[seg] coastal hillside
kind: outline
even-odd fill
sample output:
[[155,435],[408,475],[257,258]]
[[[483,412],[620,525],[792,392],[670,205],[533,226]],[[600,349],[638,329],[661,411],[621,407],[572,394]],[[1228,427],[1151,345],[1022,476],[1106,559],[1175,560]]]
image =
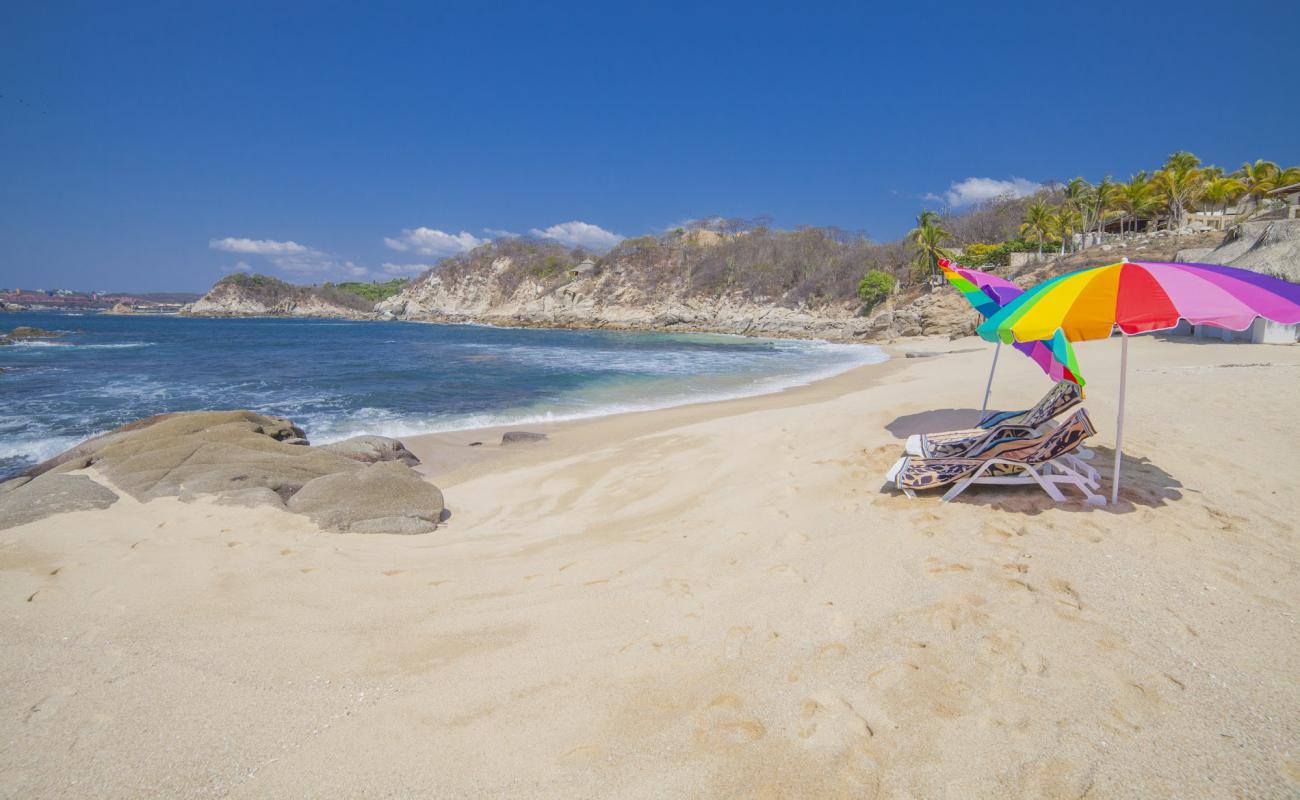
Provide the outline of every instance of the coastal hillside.
[[447,261],[418,278],[392,298],[375,306],[379,312],[399,319],[484,322],[508,325],[710,331],[761,335],[848,338],[862,335],[870,328],[856,290],[866,264],[888,265],[902,251],[823,228],[781,231],[760,227],[742,231],[684,230],[626,240],[603,256],[554,244],[520,239],[499,240]]
[[[907,285],[892,276],[907,259],[901,243],[877,244],[819,227],[783,232],[761,228],[728,234],[710,231],[680,232],[629,240],[602,257],[543,243],[509,240],[485,245],[420,276],[392,298],[375,305],[380,314],[400,319],[549,327],[583,327],[695,331],[867,341],[919,335],[960,335],[972,332],[978,318],[959,294],[920,280]],[[1122,244],[1098,244],[1060,257],[1046,256],[1023,266],[983,265],[1026,286],[1063,272],[1128,257],[1171,261],[1181,248],[1213,249],[1224,237],[1216,232],[1184,235],[1134,234]],[[874,303],[859,292],[864,275],[874,272],[887,274],[893,283]]]
[[[184,307],[180,313],[195,316],[295,316],[349,318],[366,318],[372,315],[376,291],[383,293],[388,289],[396,290],[398,284],[349,284],[314,286],[297,286],[266,275],[235,273],[222,278],[198,300]],[[351,291],[343,287],[364,287],[365,291]],[[362,296],[369,291],[371,296]]]

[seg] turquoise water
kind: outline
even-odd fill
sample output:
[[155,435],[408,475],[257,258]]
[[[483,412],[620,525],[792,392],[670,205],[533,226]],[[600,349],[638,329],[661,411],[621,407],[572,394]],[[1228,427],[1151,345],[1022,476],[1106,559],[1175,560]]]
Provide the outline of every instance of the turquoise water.
[[487,326],[277,319],[204,319],[23,313],[0,316],[0,327],[27,325],[69,332],[64,338],[0,348],[0,477],[61,452],[84,438],[147,415],[180,410],[243,408],[289,417],[305,429],[312,442],[321,443],[363,433],[405,435],[505,424],[571,419],[776,391],[887,358],[877,347],[819,342],[766,340],[731,336],[492,328]]

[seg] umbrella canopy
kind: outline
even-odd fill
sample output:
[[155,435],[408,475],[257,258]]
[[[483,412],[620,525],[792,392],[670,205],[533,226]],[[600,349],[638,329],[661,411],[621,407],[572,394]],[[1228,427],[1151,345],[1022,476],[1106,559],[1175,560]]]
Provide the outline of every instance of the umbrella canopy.
[[1116,327],[1123,333],[1119,406],[1117,422],[1115,464],[1112,482],[1112,502],[1117,501],[1121,460],[1128,335],[1175,328],[1182,321],[1234,330],[1246,330],[1257,317],[1284,324],[1300,323],[1300,285],[1245,270],[1210,264],[1125,262],[1085,269],[1053,278],[1021,294],[979,327],[978,333],[988,341],[1019,342],[1034,341],[1059,335],[1071,341],[1108,338]]
[[1125,262],[1086,269],[1053,278],[1021,294],[978,328],[981,336],[989,341],[1020,342],[1046,339],[1061,331],[1070,342],[1109,337],[1116,326],[1126,334],[1172,329],[1182,321],[1243,331],[1258,317],[1285,324],[1300,323],[1300,285],[1245,270],[1209,264]]
[[[983,317],[987,318],[996,314],[1006,305],[1023,294],[1024,290],[1009,281],[989,273],[960,266],[942,258],[938,264],[948,280]],[[1042,340],[1030,342],[1021,341],[1014,344],[1015,348],[1029,357],[1054,381],[1068,380],[1082,387],[1086,384],[1080,373],[1073,348],[1063,335],[1052,334]]]

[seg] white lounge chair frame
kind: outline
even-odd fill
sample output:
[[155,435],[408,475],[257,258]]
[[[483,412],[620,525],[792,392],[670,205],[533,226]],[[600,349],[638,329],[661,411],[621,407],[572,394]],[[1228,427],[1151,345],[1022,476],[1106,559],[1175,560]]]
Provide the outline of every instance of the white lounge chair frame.
[[[1083,494],[1086,501],[1094,505],[1106,505],[1106,498],[1094,491],[1100,487],[1099,476],[1096,471],[1071,454],[1067,454],[1036,465],[1008,459],[992,458],[984,462],[973,475],[958,482],[941,498],[943,502],[951,502],[973,484],[990,485],[1019,485],[1036,484],[1054,501],[1063,503],[1067,499],[1057,486],[1074,486]],[[985,472],[994,465],[1007,465],[1021,468],[1020,474],[1004,476],[984,476]],[[1072,463],[1081,464],[1092,476],[1075,468]],[[914,496],[914,492],[903,490],[910,496]]]
[[[1094,451],[1081,447],[1077,451],[1061,455],[1058,459],[1084,476],[1097,488],[1100,484],[1100,473],[1087,462],[1094,457]],[[904,450],[907,455],[919,458],[925,458],[921,446],[921,438],[919,434],[912,434],[906,441]],[[1048,433],[1060,424],[1056,419],[1049,419],[1036,429],[1039,435]]]

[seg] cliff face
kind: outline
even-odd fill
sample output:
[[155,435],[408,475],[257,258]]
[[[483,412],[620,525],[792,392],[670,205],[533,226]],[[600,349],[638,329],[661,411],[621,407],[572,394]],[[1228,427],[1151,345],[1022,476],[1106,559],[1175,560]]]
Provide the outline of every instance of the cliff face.
[[[471,321],[516,326],[715,332],[780,337],[872,340],[919,333],[924,315],[935,316],[930,308],[893,308],[889,301],[865,317],[853,293],[864,269],[865,246],[837,242],[818,231],[720,235],[709,230],[628,241],[596,261],[594,269],[578,268],[591,254],[546,243],[518,241],[497,242],[450,261],[410,283],[401,293],[375,305],[381,315],[398,319],[455,322]],[[936,320],[936,328],[946,333],[964,325]]]
[[373,317],[373,304],[361,298],[329,287],[300,287],[263,275],[232,274],[220,280],[198,300],[183,307],[181,314],[196,316],[294,316],[361,319]]
[[868,341],[922,333],[959,334],[974,329],[975,314],[956,293],[935,293],[898,307],[888,302],[868,316],[858,314],[859,304],[845,302],[792,308],[777,305],[764,298],[750,298],[737,291],[719,296],[692,295],[688,287],[674,283],[649,292],[615,271],[588,277],[574,277],[555,287],[529,278],[512,286],[496,277],[513,266],[508,258],[497,259],[491,271],[449,279],[435,273],[413,283],[395,297],[377,304],[376,311],[399,319],[452,322],[479,322],[509,326],[715,332],[761,336]]
[[1177,260],[1225,265],[1247,269],[1294,282],[1300,282],[1300,221],[1295,218],[1245,222],[1231,228],[1218,246],[1184,249],[1179,252]]

